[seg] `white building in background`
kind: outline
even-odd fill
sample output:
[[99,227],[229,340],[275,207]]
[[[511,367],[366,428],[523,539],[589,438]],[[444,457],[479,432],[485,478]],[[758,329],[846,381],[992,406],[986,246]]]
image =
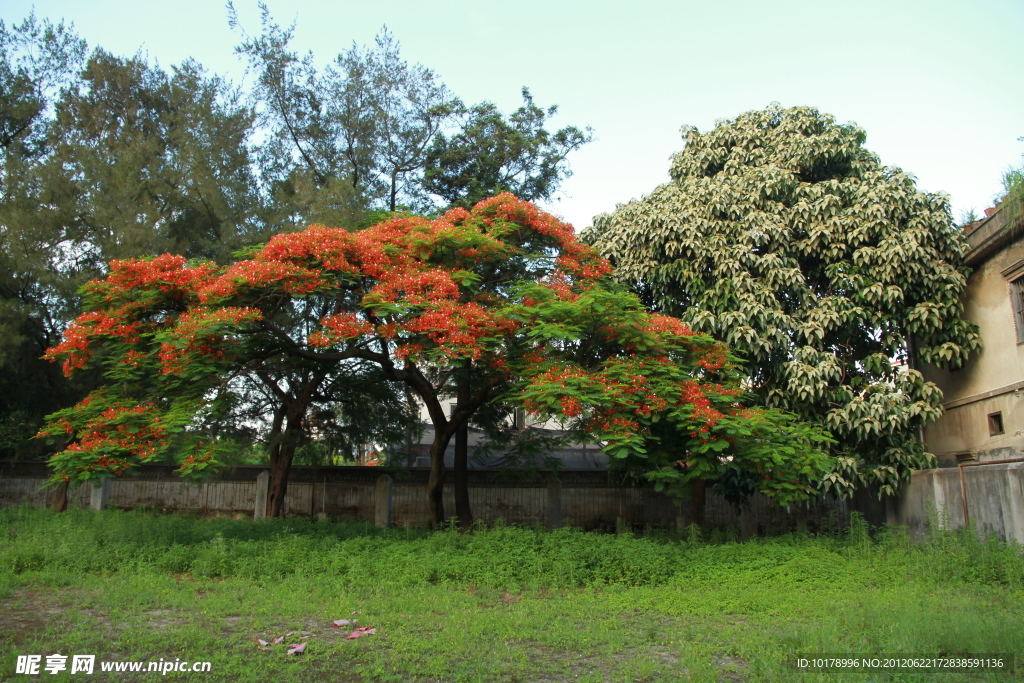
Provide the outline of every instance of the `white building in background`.
[[940,466],[954,466],[959,462],[1000,460],[1024,456],[1024,301],[1024,213],[1004,205],[987,211],[987,218],[969,226],[969,249],[964,264],[972,269],[964,298],[964,317],[979,325],[982,349],[971,356],[961,369],[953,371],[926,365],[922,370],[926,380],[935,382],[943,392],[945,413],[939,420],[925,427],[924,438],[929,450],[938,457]]

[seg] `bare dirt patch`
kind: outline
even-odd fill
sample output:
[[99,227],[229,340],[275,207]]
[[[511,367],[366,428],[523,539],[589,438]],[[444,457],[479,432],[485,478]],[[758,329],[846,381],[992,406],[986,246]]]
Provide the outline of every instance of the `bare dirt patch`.
[[0,626],[0,640],[11,645],[19,645],[67,620],[68,611],[72,610],[88,618],[100,619],[99,613],[95,610],[80,607],[73,602],[76,591],[72,589],[62,589],[60,597],[56,592],[42,591],[35,589],[19,588],[12,591],[11,595],[0,600],[0,612],[5,616]]

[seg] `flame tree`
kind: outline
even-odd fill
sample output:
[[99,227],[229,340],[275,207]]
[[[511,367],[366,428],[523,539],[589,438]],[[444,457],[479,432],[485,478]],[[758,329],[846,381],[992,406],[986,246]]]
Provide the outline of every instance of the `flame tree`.
[[[195,426],[223,407],[241,381],[262,382],[280,402],[281,440],[272,452],[270,514],[279,515],[295,444],[317,390],[332,377],[374,370],[381,380],[405,384],[424,402],[434,428],[428,489],[432,524],[443,523],[444,452],[454,433],[491,397],[514,401],[536,414],[562,417],[577,431],[595,434],[615,461],[639,470],[678,494],[694,479],[716,481],[738,497],[759,490],[787,504],[816,494],[814,487],[831,463],[820,447],[823,435],[779,412],[742,408],[738,375],[725,346],[669,317],[646,313],[633,295],[609,283],[610,265],[574,237],[571,227],[506,193],[467,209],[455,208],[436,220],[398,216],[358,233],[315,225],[300,233],[279,235],[245,259],[226,267],[167,255],[150,260],[112,262],[110,275],[85,287],[87,310],[66,331],[63,342],[47,354],[69,373],[96,363],[106,368],[108,384],[72,408],[53,414],[44,435],[70,437],[72,443],[51,459],[55,480],[77,482],[120,474],[139,462],[176,457],[184,473],[198,473],[217,463],[217,442]],[[473,372],[472,388],[447,417],[441,401],[465,372]]]

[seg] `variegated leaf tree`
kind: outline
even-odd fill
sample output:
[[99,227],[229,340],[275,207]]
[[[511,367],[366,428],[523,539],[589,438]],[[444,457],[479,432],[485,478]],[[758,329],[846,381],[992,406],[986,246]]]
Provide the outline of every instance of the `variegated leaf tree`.
[[[152,260],[113,262],[109,276],[86,286],[87,308],[49,355],[69,372],[95,364],[106,369],[109,384],[76,406],[53,415],[47,434],[70,436],[71,444],[51,459],[56,481],[82,481],[120,474],[141,462],[176,456],[184,471],[201,471],[217,461],[217,441],[197,428],[197,416],[219,409],[240,381],[260,382],[281,401],[282,440],[272,455],[270,514],[279,514],[294,446],[316,394],[331,377],[367,365],[387,380],[406,384],[426,406],[434,428],[428,493],[433,524],[443,523],[444,452],[453,435],[490,397],[506,398],[542,415],[562,415],[581,431],[597,434],[609,453],[676,491],[685,490],[690,479],[728,480],[788,502],[807,498],[831,462],[819,447],[823,435],[777,411],[745,410],[739,403],[741,387],[725,346],[669,317],[647,313],[635,296],[608,284],[609,264],[574,237],[571,227],[506,193],[467,209],[455,208],[436,220],[399,216],[357,233],[318,225],[299,233],[279,235],[249,257],[226,267],[165,255]],[[440,400],[464,372],[473,373],[470,392],[448,416]]]
[[679,317],[693,328],[724,341],[747,362],[750,388],[765,406],[778,407],[825,426],[835,437],[836,468],[822,481],[822,488],[846,495],[860,485],[878,486],[879,494],[892,494],[912,470],[932,465],[934,458],[918,439],[919,428],[941,415],[941,392],[914,368],[918,362],[958,367],[980,342],[975,326],[961,318],[965,276],[961,261],[966,243],[952,223],[947,196],[919,191],[911,174],[884,165],[865,146],[865,131],[808,107],[783,108],[775,105],[720,122],[708,133],[684,126],[685,148],[673,157],[669,181],[646,196],[598,217],[582,237],[613,262],[618,280],[631,284],[651,309]]

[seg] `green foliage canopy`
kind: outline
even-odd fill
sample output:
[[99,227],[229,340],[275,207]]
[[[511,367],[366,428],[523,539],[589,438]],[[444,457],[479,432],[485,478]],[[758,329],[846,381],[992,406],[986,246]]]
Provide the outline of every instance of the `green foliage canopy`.
[[823,488],[847,495],[856,485],[878,485],[880,493],[893,493],[912,470],[930,466],[934,459],[917,439],[918,428],[940,416],[942,393],[913,367],[918,362],[959,366],[980,341],[975,326],[961,318],[965,273],[960,264],[966,243],[952,224],[946,196],[919,192],[911,175],[887,166],[864,147],[865,131],[807,107],[784,109],[775,105],[721,122],[707,134],[684,126],[685,148],[673,157],[669,181],[648,195],[598,217],[582,237],[615,264],[617,278],[634,286],[645,303],[725,342],[747,361],[750,387],[764,405],[781,408],[827,427],[835,439],[836,468],[824,479]]
[[557,105],[545,110],[535,104],[529,90],[524,87],[522,93],[524,104],[507,118],[490,102],[481,103],[465,112],[461,130],[449,137],[442,133],[437,135],[426,154],[424,180],[425,189],[447,201],[452,206],[469,207],[486,198],[505,191],[527,201],[548,200],[555,193],[562,179],[571,175],[565,161],[568,154],[592,140],[591,133],[570,125],[551,134],[545,127],[546,121],[557,113]]

